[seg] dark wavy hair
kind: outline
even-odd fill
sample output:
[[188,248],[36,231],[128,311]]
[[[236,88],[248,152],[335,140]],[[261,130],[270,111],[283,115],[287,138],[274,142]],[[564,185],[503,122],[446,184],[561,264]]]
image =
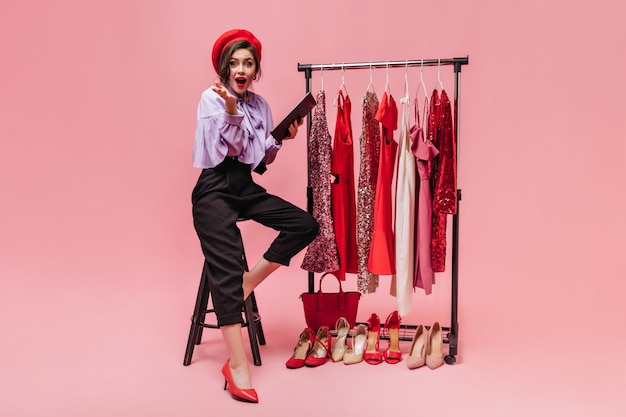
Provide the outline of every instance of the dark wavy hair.
[[251,52],[255,62],[256,68],[256,77],[260,79],[261,73],[261,68],[258,54],[255,47],[249,42],[245,40],[238,40],[240,41],[235,41],[228,45],[221,54],[218,67],[220,80],[225,85],[227,84],[230,76],[230,65],[229,67],[230,60],[235,51],[239,49],[245,49]]

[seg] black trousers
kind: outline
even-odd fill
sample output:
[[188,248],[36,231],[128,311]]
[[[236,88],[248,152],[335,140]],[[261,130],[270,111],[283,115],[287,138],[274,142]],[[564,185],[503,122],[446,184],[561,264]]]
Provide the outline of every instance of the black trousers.
[[209,287],[219,326],[243,323],[242,311],[243,303],[243,269],[242,264],[243,246],[237,224],[238,219],[250,219],[278,231],[278,235],[263,256],[266,260],[288,266],[291,258],[308,245],[317,235],[319,228],[317,221],[307,212],[280,198],[270,194],[252,180],[250,165],[243,164],[228,157],[224,162],[214,168],[203,170],[192,193],[192,210],[195,229],[198,235],[208,269]]

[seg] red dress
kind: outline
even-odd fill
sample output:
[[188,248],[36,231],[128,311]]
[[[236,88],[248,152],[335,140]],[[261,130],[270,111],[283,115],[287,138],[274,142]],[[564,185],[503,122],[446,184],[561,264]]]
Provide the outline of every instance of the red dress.
[[438,157],[431,162],[432,212],[433,216],[432,233],[432,264],[435,272],[445,272],[447,214],[456,214],[456,144],[453,130],[451,104],[446,93],[443,89],[439,98],[436,90],[432,94],[429,130],[429,137],[434,145],[440,152]]
[[395,156],[398,146],[393,137],[393,131],[397,129],[397,121],[398,113],[396,103],[392,96],[385,91],[375,118],[381,123],[382,131],[380,153],[380,159],[376,191],[374,215],[374,229],[368,264],[368,268],[371,273],[382,275],[390,275],[395,274],[395,245],[392,225],[393,221],[392,200],[392,183],[395,166]]
[[350,117],[351,111],[351,101],[347,95],[344,100],[343,93],[340,89],[337,100],[337,116],[331,163],[331,171],[335,179],[331,187],[331,203],[334,228],[339,259],[339,269],[333,273],[343,281],[346,273],[357,273],[356,215],[353,140],[352,129]]

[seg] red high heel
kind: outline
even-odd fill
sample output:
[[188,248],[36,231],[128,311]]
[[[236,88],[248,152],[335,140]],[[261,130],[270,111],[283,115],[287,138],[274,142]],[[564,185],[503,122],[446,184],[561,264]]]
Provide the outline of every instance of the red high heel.
[[330,348],[332,340],[332,337],[330,332],[328,326],[321,326],[318,330],[317,334],[315,337],[315,343],[310,353],[305,360],[305,365],[309,367],[314,367],[322,365],[327,362],[327,359],[331,356],[330,352]]
[[368,321],[368,334],[367,347],[364,353],[363,358],[367,363],[372,364],[379,364],[383,361],[383,357],[379,351],[380,329],[381,331],[380,321],[379,317],[373,312]]
[[299,338],[299,342],[294,349],[293,355],[288,359],[286,363],[286,367],[290,369],[296,369],[305,366],[305,360],[311,351],[315,342],[315,335],[312,329],[306,327],[301,333]]
[[389,344],[387,348],[383,353],[384,360],[388,363],[392,364],[396,364],[401,361],[402,357],[399,345],[399,331],[401,319],[400,318],[397,311],[393,311],[387,318],[384,326],[389,336]]
[[228,388],[231,394],[235,399],[246,402],[254,403],[258,403],[258,395],[254,389],[240,389],[234,384],[229,364],[229,360],[222,366],[222,373],[225,378],[224,390]]

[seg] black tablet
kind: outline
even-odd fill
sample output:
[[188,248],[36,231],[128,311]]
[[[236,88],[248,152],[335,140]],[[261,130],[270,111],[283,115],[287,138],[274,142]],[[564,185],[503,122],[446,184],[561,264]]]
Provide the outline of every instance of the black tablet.
[[306,116],[316,104],[316,102],[312,94],[309,91],[290,112],[281,121],[270,133],[280,143],[288,134],[288,127],[296,120],[300,120]]

